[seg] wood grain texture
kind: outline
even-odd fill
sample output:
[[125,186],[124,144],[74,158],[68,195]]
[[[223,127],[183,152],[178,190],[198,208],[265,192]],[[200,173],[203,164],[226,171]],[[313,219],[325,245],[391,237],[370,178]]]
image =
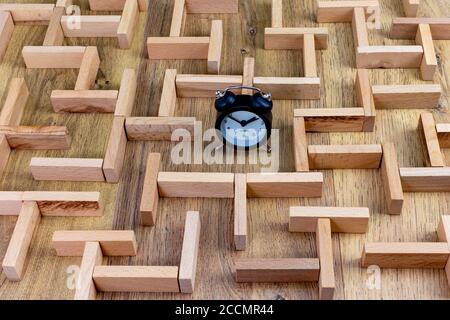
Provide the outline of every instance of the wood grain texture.
[[34,3],[5,3],[0,5],[0,11],[6,11],[10,12],[15,22],[48,22],[51,18],[55,5],[47,3],[48,4]]
[[27,85],[24,78],[13,78],[9,86],[7,96],[0,114],[0,125],[5,126],[16,126],[20,125],[24,110],[30,95]]
[[198,75],[178,74],[176,81],[177,96],[180,98],[213,98],[218,90],[222,90],[228,87],[233,86],[238,86],[242,84],[243,80],[242,76],[209,75]]
[[374,69],[381,68],[385,69],[400,68],[404,69],[411,68],[420,68],[424,52],[422,46],[414,46],[374,46],[358,47],[357,50],[356,63],[358,68],[367,69]]
[[[123,11],[126,3],[126,0],[88,0],[89,2],[89,6],[90,10],[95,11]],[[139,8],[140,11],[147,11],[149,6],[149,0],[138,0]]]
[[178,37],[182,36],[182,34],[185,22],[186,14],[186,0],[175,0],[171,23],[170,33],[170,37]]
[[399,171],[398,158],[397,151],[394,144],[389,142],[386,142],[382,144],[383,150],[383,155],[381,169],[381,175],[383,182],[384,192],[386,200],[388,213],[391,214],[401,214],[404,202],[404,198],[401,180]]
[[400,174],[403,188],[404,192],[450,192],[450,169],[446,167],[442,168],[438,167],[432,168],[434,167],[426,168],[400,168]]
[[171,141],[173,140],[178,141],[181,135],[185,139],[190,140],[194,133],[195,123],[196,119],[191,117],[133,117],[127,118],[125,124],[128,140],[133,141]]
[[72,46],[68,47],[64,46],[23,46],[22,53],[27,68],[31,69],[35,69],[64,68],[62,69],[80,68],[86,47],[78,46]]
[[125,117],[114,117],[105,157],[103,163],[103,171],[106,181],[110,183],[118,183],[121,177],[124,161],[126,149],[127,141],[127,137],[125,129]]
[[435,121],[432,113],[422,113],[420,116],[418,129],[422,138],[424,145],[424,151],[425,161],[427,165],[431,167],[445,167],[445,161],[444,157],[442,153],[437,134]]
[[304,35],[314,35],[315,45],[315,50],[323,50],[328,48],[328,32],[327,28],[288,28],[285,27],[281,28],[265,28],[264,44],[265,50],[299,50],[304,48]]
[[293,143],[295,162],[296,172],[308,172],[310,169],[309,165],[308,152],[308,144],[305,123],[305,119],[302,117],[296,117],[293,121]]
[[421,45],[424,50],[424,54],[420,69],[423,80],[433,81],[437,68],[438,64],[437,62],[436,53],[433,41],[430,25],[426,24],[420,24],[418,28],[416,39],[416,44]]
[[55,7],[46,32],[43,44],[45,46],[62,46],[64,42],[64,33],[61,24],[61,18],[65,13],[66,7]]
[[294,109],[294,117],[301,117],[305,119],[306,132],[320,132],[324,133],[331,132],[359,132],[363,131],[364,125],[366,118],[364,108],[318,108],[314,109]]
[[320,78],[314,77],[310,78],[290,77],[254,77],[254,85],[256,86],[265,92],[271,92],[274,99],[285,100],[316,100],[320,99]]
[[382,149],[381,145],[312,145],[308,147],[308,153],[310,168],[313,170],[336,169],[377,169],[380,167],[382,155]]
[[248,239],[247,204],[247,178],[245,174],[235,174],[234,209],[234,246],[237,251],[245,251],[247,244]]
[[450,38],[449,31],[450,33],[450,18],[446,17],[445,18],[427,17],[406,17],[408,18],[400,17],[394,17],[392,21],[392,29],[391,27],[390,37],[394,39],[415,39],[418,29],[419,24],[428,24],[430,27],[432,36],[434,40],[449,40]]
[[223,35],[223,22],[220,20],[212,20],[210,39],[208,51],[207,64],[207,69],[208,73],[213,74],[219,74],[220,70],[221,60],[222,55]]
[[217,13],[232,14],[238,13],[239,5],[239,0],[226,0],[218,2],[212,2],[208,0],[186,0],[186,8],[188,13],[195,14]]
[[61,25],[63,29],[64,36],[68,38],[88,38],[103,37],[114,38],[118,37],[118,30],[121,20],[121,16],[115,15],[82,15],[78,17],[76,28],[72,26],[73,22],[72,21],[73,17],[69,16],[63,16],[61,19]]
[[375,102],[376,109],[432,109],[437,108],[442,94],[442,89],[440,85],[422,84],[424,85],[376,85],[372,86],[372,90]]
[[74,300],[95,300],[97,296],[97,291],[93,280],[93,276],[94,268],[102,264],[103,260],[103,256],[101,248],[99,242],[86,242],[78,276],[76,289],[75,293]]
[[8,48],[14,29],[14,23],[11,15],[10,12],[7,12],[4,11],[0,12],[0,60],[1,62]]
[[135,33],[135,29],[137,25],[139,12],[138,5],[138,0],[126,0],[126,2],[122,14],[120,22],[117,29],[117,35],[120,48],[124,49],[128,49],[131,47],[134,37]]
[[161,155],[157,153],[149,153],[147,159],[145,171],[144,182],[143,186],[141,199],[140,204],[140,223],[144,225],[150,226],[154,226],[156,222],[156,216],[158,208],[159,197],[158,182],[158,177],[160,169],[161,163]]
[[316,234],[316,245],[320,263],[319,290],[319,300],[332,300],[334,295],[335,287],[336,286],[334,268],[334,262],[331,233],[331,224],[330,219],[318,219],[317,223]]
[[118,90],[53,90],[51,94],[51,102],[55,112],[80,113],[93,113],[97,112],[102,113],[114,113],[117,104],[118,96]]
[[23,126],[14,127],[8,126],[0,126],[0,134],[5,136],[11,149],[30,150],[65,150],[70,149],[71,139],[66,127],[46,126],[39,127]]
[[440,146],[442,147],[440,148],[450,148],[450,124],[443,123],[439,123],[437,124],[436,125],[436,129]]
[[147,40],[147,44],[149,59],[156,60],[181,60],[185,59],[200,60],[206,60],[208,57],[208,53],[210,41],[210,37],[149,37]]
[[186,213],[186,218],[181,258],[178,277],[181,293],[193,293],[195,289],[197,270],[197,265],[199,250],[199,245],[201,233],[200,213],[191,211]]
[[162,94],[160,103],[158,117],[174,117],[175,111],[177,101],[176,80],[177,74],[177,70],[173,69],[167,69],[165,74]]
[[100,65],[100,60],[97,47],[87,47],[83,57],[75,86],[75,90],[89,90],[93,88],[97,75]]
[[379,8],[379,0],[364,0],[362,1],[317,1],[317,22],[322,23],[335,23],[350,22],[352,21],[353,13],[355,8],[363,8],[366,12],[369,9],[374,9]]
[[135,69],[125,69],[123,73],[117,100],[116,108],[115,112],[115,116],[130,117],[132,113],[134,106],[136,97],[137,87],[137,75]]

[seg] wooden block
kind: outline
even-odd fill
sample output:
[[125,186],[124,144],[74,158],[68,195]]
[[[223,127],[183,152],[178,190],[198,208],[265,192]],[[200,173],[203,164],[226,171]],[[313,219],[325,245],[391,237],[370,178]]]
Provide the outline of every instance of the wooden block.
[[271,92],[274,99],[285,100],[320,100],[320,78],[311,78],[267,77],[254,77],[254,85],[264,91],[264,92]]
[[97,292],[93,278],[94,267],[102,265],[103,260],[103,256],[101,248],[99,242],[86,242],[82,260],[80,268],[78,275],[77,283],[74,300],[96,300]]
[[284,283],[305,282],[314,282],[318,281],[320,272],[319,259],[240,259],[235,262],[235,278],[237,283],[276,283],[280,282]]
[[19,192],[1,191],[0,194],[0,216],[18,216],[20,213],[22,209],[23,197],[23,192]]
[[94,270],[93,278],[98,291],[103,292],[144,292],[148,293],[155,292],[167,292],[179,293],[178,275],[179,267],[138,266],[97,266]]
[[286,198],[309,197],[322,197],[323,173],[251,173],[247,174],[247,190],[249,198]]
[[170,33],[170,37],[181,37],[182,35],[183,30],[185,22],[186,14],[186,0],[175,0],[174,5],[174,9],[173,13],[172,18]]
[[78,75],[75,87],[75,90],[90,90],[95,84],[95,82],[100,65],[100,60],[98,52],[97,47],[87,47],[85,51]]
[[80,68],[84,55],[86,47],[76,46],[24,46],[22,52],[23,57],[27,68],[36,69],[50,69],[55,68],[59,69],[76,68],[76,69]]
[[418,26],[421,24],[428,24],[430,27],[433,40],[450,40],[450,18],[426,18],[428,17],[410,18],[397,17],[393,18],[391,31],[390,38],[395,39],[415,39],[418,31]]
[[185,75],[178,74],[176,80],[176,85],[177,93],[178,97],[183,98],[215,98],[216,92],[224,89],[231,86],[238,86],[242,85],[243,81],[243,76],[209,75]]
[[450,148],[450,124],[441,123],[443,124],[438,124],[436,125],[436,129],[439,141],[441,148]]
[[230,14],[234,14],[238,13],[239,5],[239,0],[225,0],[221,1],[199,0],[186,0],[186,8],[188,13],[193,14],[219,13]]
[[405,13],[406,16],[409,17],[415,17],[417,16],[420,3],[420,0],[402,0]]
[[114,113],[117,104],[118,96],[118,90],[53,90],[50,98],[54,111],[58,113],[62,112],[73,113]]
[[304,41],[303,48],[303,60],[304,76],[310,78],[316,78],[318,77],[317,66],[316,56],[315,45],[314,35],[310,34],[305,34],[303,40]]
[[220,70],[222,52],[223,36],[223,24],[221,20],[213,20],[212,23],[210,39],[207,62],[207,70],[209,74],[219,74]]
[[381,268],[421,268],[444,269],[450,255],[450,249],[447,243],[366,243],[363,250],[362,261],[362,267],[368,267],[375,264]]
[[43,44],[43,46],[62,46],[64,42],[64,33],[61,24],[61,18],[65,13],[66,7],[55,7],[48,27],[46,33]]
[[24,150],[65,150],[70,149],[71,139],[68,132],[67,127],[47,126],[38,127],[20,126],[16,127],[6,126],[0,126],[0,134],[6,136],[10,148]]
[[296,117],[298,118],[294,118],[293,125],[293,143],[294,155],[296,171],[299,172],[307,172],[311,169],[309,168],[308,149],[308,144],[307,140],[305,123],[305,119],[301,117]]
[[272,0],[272,20],[271,27],[274,28],[282,28],[283,26],[283,7],[282,0]]
[[368,32],[365,9],[361,7],[358,7],[354,9],[352,21],[352,26],[355,49],[359,47],[365,47],[370,45],[369,42]]
[[11,14],[8,12],[0,12],[0,61],[2,61],[10,42],[14,29],[14,23]]
[[127,137],[125,129],[125,117],[114,117],[113,123],[109,139],[103,164],[103,171],[105,178],[108,183],[118,183],[120,179],[123,167],[127,142]]
[[400,168],[400,174],[403,188],[404,192],[450,192],[450,168],[441,168],[437,167],[433,168]]
[[437,107],[441,98],[442,90],[440,85],[431,85],[423,84],[421,85],[374,85],[372,89],[376,107],[378,109],[433,109]]
[[335,281],[334,266],[334,261],[332,244],[331,231],[331,224],[329,219],[318,219],[317,223],[316,234],[316,245],[320,263],[319,290],[319,300],[332,300],[333,298],[336,285]]
[[3,270],[7,278],[11,281],[21,281],[24,272],[27,254],[30,246],[33,235],[39,224],[40,220],[40,214],[36,202],[24,202],[15,227],[4,259],[2,264]]
[[[124,10],[126,0],[89,0],[89,4],[91,12],[92,11],[120,11]],[[140,11],[148,11],[149,4],[149,0],[138,0],[139,8]]]
[[160,104],[158,117],[172,117],[175,115],[175,111],[177,99],[176,83],[177,71],[176,69],[166,69],[165,75],[162,94]]
[[331,231],[334,233],[352,233],[363,234],[367,232],[370,215],[369,208],[354,208],[332,207],[291,207],[289,215],[289,231],[301,233],[308,232],[315,232],[317,225],[319,219],[329,219],[331,222]]
[[365,112],[363,108],[326,108],[322,109],[294,109],[294,117],[301,117],[305,119],[306,132],[359,132],[363,131],[365,120]]
[[445,167],[445,160],[441,150],[437,134],[435,121],[433,115],[430,113],[422,113],[420,117],[419,124],[419,128],[421,136],[424,141],[426,150],[425,155],[427,166],[434,167]]
[[158,185],[157,181],[160,168],[161,159],[161,155],[158,153],[149,153],[147,161],[142,194],[140,205],[140,224],[148,226],[154,226],[156,222],[156,217],[159,199]]
[[354,8],[362,8],[366,11],[379,9],[379,0],[364,0],[362,1],[317,1],[317,12],[316,14],[317,22],[322,23],[333,23],[352,22]]
[[382,155],[382,149],[381,145],[373,144],[375,145],[310,145],[308,148],[308,152],[310,169],[315,170],[340,169],[376,169],[380,168]]
[[246,251],[248,230],[247,223],[247,182],[245,174],[236,174],[235,179],[234,216],[234,239],[235,249],[238,251]]
[[70,38],[92,38],[99,37],[114,38],[118,37],[118,31],[121,20],[121,16],[115,15],[82,15],[77,17],[77,26],[73,25],[73,16],[63,16],[61,19],[61,24],[65,37]]
[[[253,81],[255,73],[255,58],[246,57],[244,60],[243,74],[243,78],[242,85],[244,86],[253,87]],[[242,89],[242,94],[245,95],[253,95],[253,90],[246,89]]]
[[71,0],[57,0],[55,6],[56,8],[61,7],[67,8],[68,7],[72,5],[73,5],[73,1]]
[[56,251],[57,256],[62,257],[78,257],[83,255],[86,242],[99,242],[104,256],[112,257],[119,256],[135,256],[137,252],[137,245],[134,231],[99,231],[101,230],[95,231],[90,230],[88,231],[56,231],[53,235],[52,241],[53,246]]
[[438,66],[437,61],[433,40],[430,27],[428,24],[420,24],[418,28],[416,39],[416,44],[423,46],[424,54],[421,65],[421,71],[422,79],[425,80],[432,81],[436,72]]
[[135,102],[137,86],[137,77],[135,69],[125,69],[123,73],[119,91],[117,101],[115,113],[115,117],[130,117],[132,113]]
[[32,201],[36,202],[39,208],[41,215],[53,217],[97,217],[103,215],[103,207],[101,201],[99,192],[62,192],[52,191],[48,192],[38,191],[28,191],[23,193],[23,201]]
[[208,59],[210,39],[209,37],[149,37],[147,40],[148,55],[150,60],[181,60],[185,59],[198,60],[204,60]]
[[450,244],[450,216],[448,215],[442,215],[441,218],[437,231],[438,238],[440,242],[445,242]]
[[397,157],[397,152],[394,144],[389,142],[387,143],[383,143],[383,156],[381,170],[381,175],[383,182],[383,184],[388,211],[389,214],[401,214],[403,206],[404,199],[402,185],[399,172],[399,167]]
[[188,212],[186,218],[181,258],[179,273],[179,284],[181,293],[193,293],[195,288],[195,284],[197,269],[197,261],[199,249],[201,222],[199,212]]
[[357,98],[357,107],[361,107],[364,109],[365,119],[363,126],[363,132],[373,132],[375,124],[376,113],[375,104],[372,92],[369,75],[369,71],[366,69],[358,69],[355,84],[355,90]]
[[29,97],[29,91],[26,83],[24,78],[13,78],[9,86],[7,98],[6,99],[0,114],[0,125],[5,126],[16,126],[20,125],[20,124],[24,109]]
[[35,157],[31,159],[30,168],[33,178],[38,181],[62,181],[85,182],[104,182],[105,179],[102,168],[103,164],[103,159],[88,159],[66,158],[39,158]]
[[10,12],[15,23],[20,22],[46,22],[50,21],[52,16],[55,5],[53,4],[23,3],[4,3],[0,5],[0,11]]
[[406,69],[409,68],[420,68],[423,57],[423,50],[422,46],[408,46],[376,46],[358,47],[357,50],[356,63],[358,68],[366,69],[385,68],[383,69],[402,68]]
[[136,0],[126,0],[120,23],[117,30],[117,35],[120,48],[125,49],[129,49],[132,45],[133,40],[136,29],[137,24],[139,20],[139,16],[138,1]]
[[168,141],[177,140],[171,136],[178,131],[176,130],[184,130],[191,137],[182,137],[185,139],[193,137],[196,118],[174,117],[148,117],[150,118],[142,117],[127,118],[125,124],[128,140],[133,141]]
[[264,39],[264,46],[266,50],[299,50],[303,49],[304,42],[303,41],[305,35],[310,34],[314,35],[315,45],[315,50],[322,50],[327,49],[328,45],[328,28],[265,28]]
[[162,197],[177,198],[234,198],[234,174],[230,173],[216,173],[194,172],[160,172],[158,176],[158,184],[159,194]]
[[8,163],[11,150],[9,146],[8,142],[5,136],[4,135],[0,135],[0,176],[2,176],[6,168]]

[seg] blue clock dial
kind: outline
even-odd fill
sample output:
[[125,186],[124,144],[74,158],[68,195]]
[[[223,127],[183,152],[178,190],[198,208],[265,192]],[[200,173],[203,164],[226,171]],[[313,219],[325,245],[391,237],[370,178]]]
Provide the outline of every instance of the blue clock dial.
[[226,142],[239,148],[251,148],[260,144],[266,137],[268,132],[265,121],[258,115],[249,111],[236,111],[230,113],[224,117],[220,125],[220,131]]

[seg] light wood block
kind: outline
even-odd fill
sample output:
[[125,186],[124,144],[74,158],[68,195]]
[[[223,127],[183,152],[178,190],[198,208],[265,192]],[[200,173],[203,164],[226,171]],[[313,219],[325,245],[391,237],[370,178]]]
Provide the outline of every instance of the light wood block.
[[403,188],[404,192],[450,192],[450,168],[437,168],[400,168],[400,174]]
[[[254,84],[253,81],[255,74],[255,58],[246,57],[244,60],[243,74],[243,78],[242,85],[245,86],[253,87]],[[246,89],[242,89],[242,94],[245,95],[252,95],[254,94],[253,90]]]
[[316,14],[317,18],[317,22],[322,23],[333,23],[352,22],[353,14],[355,8],[363,8],[365,11],[377,9],[379,9],[379,0],[364,0],[362,1],[317,1],[317,10]]
[[[192,138],[194,134],[195,118],[173,117],[135,117],[127,118],[125,124],[128,140],[133,141],[172,141],[172,134],[178,130],[183,130],[191,136]],[[189,137],[183,137],[187,139]]]
[[419,129],[421,137],[425,145],[425,157],[427,166],[434,167],[445,167],[445,160],[441,150],[437,134],[435,121],[433,115],[430,113],[422,113],[420,117],[419,124]]
[[63,69],[80,68],[84,55],[86,47],[76,46],[24,46],[22,52],[23,57],[27,68],[34,69],[53,69],[51,68]]
[[272,0],[272,11],[271,22],[272,20],[271,27],[274,28],[282,28],[283,26],[283,0]]
[[358,69],[357,72],[355,84],[355,89],[357,100],[357,107],[362,107],[364,110],[365,118],[363,126],[363,132],[373,132],[375,125],[376,112],[375,105],[370,82],[369,73],[368,69]]
[[212,22],[210,40],[208,52],[207,65],[207,70],[209,74],[219,74],[220,70],[222,52],[223,36],[223,24],[221,20],[213,20]]
[[118,91],[116,90],[53,90],[50,98],[54,111],[58,113],[114,113],[117,104],[118,96]]
[[359,132],[363,131],[365,120],[365,113],[364,108],[326,108],[322,109],[294,109],[294,117],[300,117],[305,119],[306,132]]
[[197,75],[183,74],[185,75],[177,74],[176,83],[177,94],[179,98],[215,98],[216,92],[231,86],[240,86],[243,82],[243,76],[225,75]]
[[[123,11],[125,6],[126,0],[89,0],[89,6],[91,11]],[[149,0],[138,0],[139,8],[140,11],[148,11],[149,4]]]
[[450,244],[450,216],[448,215],[442,215],[441,218],[437,231],[438,238],[440,242],[445,242]]
[[106,181],[110,183],[118,183],[121,177],[125,156],[126,147],[127,143],[127,137],[125,129],[125,117],[114,117],[113,123],[106,151],[105,157],[103,163],[103,171]]
[[299,172],[308,172],[310,169],[309,165],[308,150],[308,145],[306,131],[305,123],[305,119],[301,117],[295,117],[293,123],[293,143],[294,155],[296,171]]
[[335,279],[334,268],[334,262],[332,242],[331,233],[331,224],[329,219],[318,219],[317,223],[316,234],[316,244],[317,252],[319,257],[320,265],[319,288],[319,300],[332,300],[333,298],[336,285]]
[[319,271],[320,273],[319,259],[238,259],[235,263],[235,280],[239,283],[275,283],[283,282],[287,283],[302,282],[315,282],[319,280]]
[[136,0],[126,0],[120,23],[117,30],[117,35],[120,48],[125,49],[129,49],[132,45],[133,40],[139,18],[139,14],[138,1]]
[[239,5],[239,0],[209,1],[211,0],[186,0],[186,6],[187,12],[191,14],[206,14],[217,13],[230,14],[234,14],[238,13]]
[[450,124],[441,123],[443,124],[438,124],[436,125],[436,129],[439,141],[441,148],[450,148]]
[[249,198],[288,198],[311,197],[322,197],[323,177],[323,173],[249,173],[247,176],[247,192]]
[[327,49],[328,45],[328,28],[265,28],[264,41],[264,46],[266,50],[299,50],[303,49],[304,45],[304,36],[308,34],[314,35],[315,45],[315,50],[322,50]]
[[73,5],[73,0],[57,0],[55,6],[56,8],[61,7],[67,8],[68,7],[72,5]]
[[137,87],[137,77],[135,69],[125,69],[123,73],[119,91],[116,105],[115,116],[130,117],[132,113],[134,107],[136,95]]
[[421,45],[424,50],[424,54],[423,59],[421,65],[421,71],[422,79],[425,80],[432,81],[437,70],[438,65],[432,36],[430,26],[427,24],[420,24],[418,28],[416,39],[416,44]]
[[75,87],[75,90],[90,90],[95,84],[95,82],[100,65],[100,60],[98,52],[97,47],[87,47],[85,51],[78,75]]
[[30,168],[31,173],[34,179],[38,181],[62,181],[85,182],[104,182],[105,180],[102,167],[103,165],[103,159],[88,159],[66,158],[39,158],[35,157],[31,159]]
[[374,85],[372,89],[376,107],[378,109],[433,109],[438,106],[442,92],[441,86],[432,84],[429,85],[425,84],[420,85]]
[[444,269],[450,255],[450,249],[447,243],[366,243],[363,250],[362,261],[362,267],[367,267],[375,264],[381,268],[421,268]]
[[40,218],[39,208],[35,202],[24,202],[15,227],[4,259],[2,264],[3,270],[7,278],[11,281],[19,281],[22,279],[25,267],[26,259],[33,235],[39,224]]
[[355,8],[353,13],[352,24],[353,36],[355,48],[369,46],[369,41],[368,32],[365,9],[361,7]]
[[289,231],[302,233],[305,232],[315,232],[317,225],[319,219],[329,219],[331,222],[331,231],[334,233],[350,233],[363,234],[367,232],[370,215],[369,208],[354,208],[332,207],[291,207],[289,215]]
[[37,203],[42,216],[59,217],[97,217],[103,215],[103,206],[101,202],[100,192],[63,192],[51,191],[47,192],[41,191],[28,191],[23,193],[23,201],[32,201]]
[[181,37],[182,35],[183,30],[185,22],[186,14],[186,0],[175,0],[174,5],[174,9],[171,22],[170,37]]
[[21,192],[1,191],[0,194],[0,216],[18,216],[20,213],[22,208],[23,198],[23,194],[25,193]]
[[177,73],[177,69],[166,69],[165,75],[162,94],[159,108],[159,112],[158,117],[174,117],[177,99],[176,83]]
[[450,18],[429,18],[425,17],[411,18],[397,17],[393,18],[391,31],[390,38],[395,39],[415,39],[418,31],[418,26],[421,24],[428,24],[430,27],[433,40],[450,40]]
[[50,21],[52,16],[55,5],[53,4],[24,3],[23,3],[4,3],[0,5],[0,11],[10,12],[15,23],[20,22],[31,22],[35,23],[46,22]]
[[46,33],[43,44],[43,46],[62,46],[64,42],[64,33],[61,25],[61,21],[62,17],[65,13],[66,7],[55,7],[48,27]]
[[390,214],[401,214],[403,206],[404,200],[402,185],[400,176],[399,172],[399,168],[396,149],[393,143],[388,142],[382,144],[383,150],[383,156],[381,168],[381,175],[383,182],[384,191],[387,204],[388,212]]
[[13,78],[9,86],[7,98],[6,99],[0,114],[0,126],[16,126],[20,125],[24,109],[28,100],[29,96],[29,91],[26,83],[24,78]]
[[149,37],[147,40],[148,55],[150,60],[182,60],[186,59],[191,60],[204,60],[208,59],[210,39],[209,37]]
[[8,48],[14,29],[14,23],[11,14],[8,12],[0,12],[0,60],[1,62]]
[[383,69],[401,68],[405,69],[412,68],[420,68],[422,61],[424,52],[422,46],[408,46],[375,46],[357,47],[356,63],[358,68],[367,69],[385,68]]
[[0,135],[0,176],[3,175],[3,174],[6,169],[8,163],[11,150],[9,146],[8,142],[5,136],[4,135]]
[[409,17],[415,17],[417,16],[420,3],[420,0],[402,0],[405,13],[406,16]]
[[104,256],[114,257],[119,256],[135,256],[137,252],[137,245],[134,231],[112,231],[90,230],[88,231],[56,231],[53,235],[52,241],[53,246],[56,251],[57,256],[62,257],[79,257],[84,254],[85,244],[88,242],[99,242],[101,249]]
[[264,91],[272,93],[272,97],[275,99],[284,100],[320,100],[320,78],[314,77],[309,78],[281,77],[254,77],[254,85]]
[[195,288],[195,283],[197,271],[197,261],[199,248],[201,224],[199,212],[188,212],[186,218],[183,242],[179,272],[179,284],[181,293],[193,293]]
[[5,136],[11,149],[30,150],[65,150],[70,149],[71,139],[68,132],[67,127],[60,127],[54,126],[40,127],[18,126],[19,127],[4,126],[0,126],[0,135],[5,135]]
[[308,153],[310,169],[315,170],[338,169],[376,169],[380,168],[382,155],[382,149],[381,145],[310,145],[308,148]]
[[154,226],[156,222],[156,216],[158,207],[159,197],[158,185],[157,181],[160,168],[161,160],[161,155],[158,153],[149,153],[147,160],[145,175],[144,179],[142,195],[140,205],[140,224],[148,226]]
[[315,42],[314,35],[310,34],[305,34],[303,38],[304,43],[303,46],[303,62],[304,76],[308,78],[318,78],[317,66],[315,46]]
[[178,280],[179,267],[141,266],[95,266],[93,277],[97,290],[101,292],[144,292],[148,293],[155,292],[166,292],[179,293],[180,291]]
[[121,16],[115,15],[82,15],[77,17],[77,26],[73,25],[73,16],[63,16],[61,19],[61,24],[65,37],[70,38],[93,38],[97,37],[114,38],[118,37],[118,30],[121,20]]
[[77,283],[74,300],[95,300],[97,295],[97,291],[93,279],[94,267],[102,265],[103,260],[103,256],[101,248],[99,242],[86,242],[82,260],[80,268],[78,275]]
[[246,251],[248,233],[247,218],[247,178],[245,174],[236,174],[235,178],[234,209],[234,243],[236,251]]
[[158,176],[158,184],[159,194],[162,197],[177,198],[234,198],[234,174],[230,173],[215,173],[193,172],[160,172]]

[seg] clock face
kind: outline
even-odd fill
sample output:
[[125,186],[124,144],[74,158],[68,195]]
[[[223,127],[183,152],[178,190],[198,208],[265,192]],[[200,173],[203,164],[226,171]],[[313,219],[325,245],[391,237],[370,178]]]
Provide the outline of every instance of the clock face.
[[236,111],[228,114],[223,118],[220,124],[220,131],[226,142],[239,148],[251,148],[259,145],[267,136],[268,130],[265,121],[258,115],[252,112],[246,111]]

